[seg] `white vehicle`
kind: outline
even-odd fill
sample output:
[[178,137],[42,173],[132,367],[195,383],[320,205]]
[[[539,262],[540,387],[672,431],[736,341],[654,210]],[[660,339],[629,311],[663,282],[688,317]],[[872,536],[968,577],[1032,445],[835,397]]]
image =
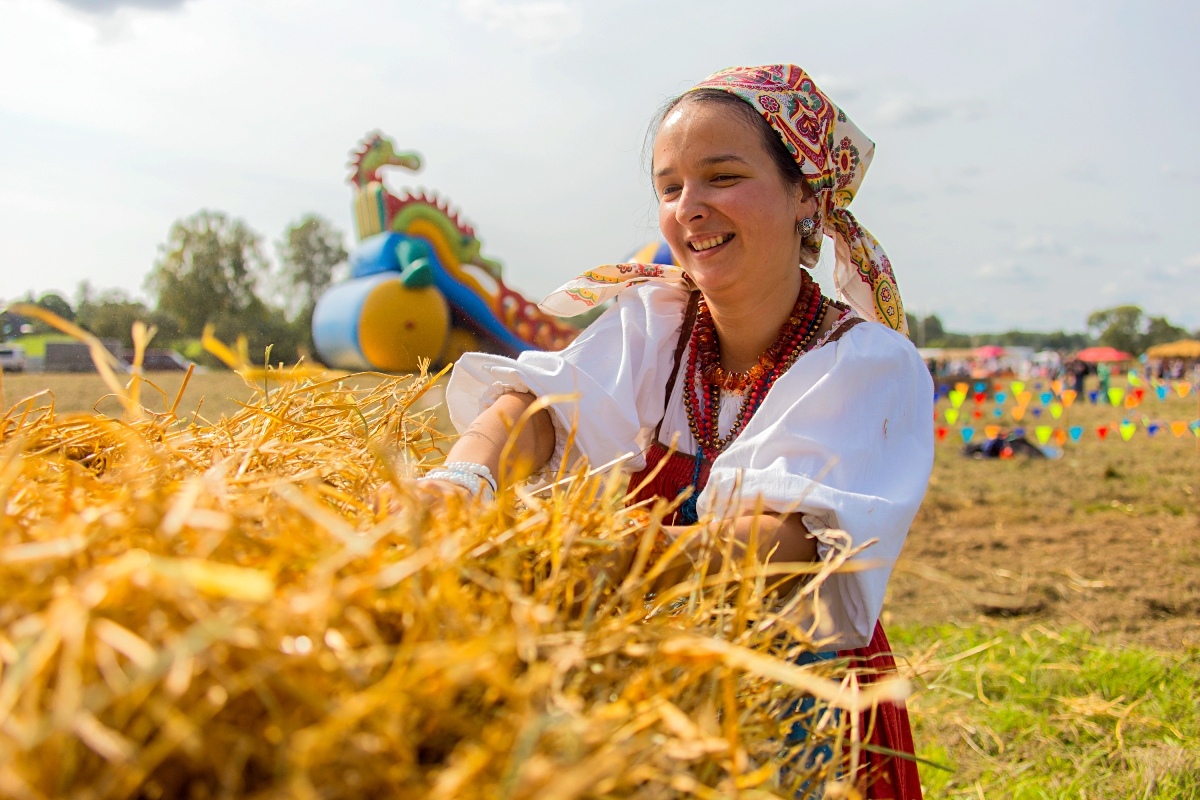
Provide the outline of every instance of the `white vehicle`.
[[0,344],[0,368],[7,372],[23,372],[26,368],[26,359],[24,349],[20,346]]

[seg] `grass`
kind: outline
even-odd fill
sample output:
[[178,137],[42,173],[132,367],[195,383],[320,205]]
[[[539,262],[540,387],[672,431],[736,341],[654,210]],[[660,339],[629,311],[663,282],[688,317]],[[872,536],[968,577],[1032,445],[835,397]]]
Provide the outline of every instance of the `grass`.
[[1018,632],[1000,627],[941,625],[892,628],[892,641],[897,650],[910,654],[910,663],[923,687],[910,702],[921,757],[950,766],[951,771],[920,766],[928,797],[1095,798],[1154,798],[1163,800],[1200,797],[1200,650],[1171,654],[1095,640],[1088,631],[1074,626],[1057,631],[1036,624]]

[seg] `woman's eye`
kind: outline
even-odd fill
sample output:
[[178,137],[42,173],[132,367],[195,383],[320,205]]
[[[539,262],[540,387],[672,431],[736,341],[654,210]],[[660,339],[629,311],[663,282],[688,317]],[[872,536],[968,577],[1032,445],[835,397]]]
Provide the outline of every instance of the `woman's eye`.
[[661,196],[665,196],[677,193],[680,191],[680,187],[677,185],[666,185],[660,191]]
[[714,176],[714,182],[727,182],[735,180],[739,177],[735,175],[725,174]]

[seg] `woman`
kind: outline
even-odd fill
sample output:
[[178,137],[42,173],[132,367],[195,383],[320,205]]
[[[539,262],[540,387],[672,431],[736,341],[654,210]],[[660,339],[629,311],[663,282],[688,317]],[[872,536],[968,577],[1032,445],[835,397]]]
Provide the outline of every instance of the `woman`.
[[[633,264],[600,267],[567,284],[542,304],[550,311],[571,316],[614,296],[617,302],[562,353],[528,352],[515,359],[469,353],[457,363],[446,393],[451,418],[461,433],[444,466],[427,474],[424,486],[440,492],[494,492],[501,450],[513,425],[539,396],[556,398],[522,427],[513,450],[535,469],[556,470],[573,430],[573,448],[595,466],[628,456],[632,487],[651,479],[639,496],[661,495],[669,500],[692,488],[676,522],[684,526],[711,515],[727,521],[722,531],[745,545],[757,527],[759,556],[781,562],[818,561],[830,550],[828,529],[844,530],[855,547],[876,540],[857,556],[878,565],[867,571],[834,574],[821,591],[829,617],[821,630],[833,647],[873,668],[894,667],[878,620],[888,577],[925,490],[932,465],[932,382],[914,346],[904,337],[905,320],[890,265],[878,243],[847,211],[873,153],[873,145],[797,66],[724,69],[667,105],[654,138],[652,171],[661,228],[679,267]],[[872,755],[882,777],[872,786],[872,797],[920,798],[914,762]],[[834,278],[841,304],[824,297],[802,266],[813,266],[825,233],[837,248]],[[904,708],[881,708],[875,741],[888,749],[913,751]],[[667,526],[667,537],[687,529]]]

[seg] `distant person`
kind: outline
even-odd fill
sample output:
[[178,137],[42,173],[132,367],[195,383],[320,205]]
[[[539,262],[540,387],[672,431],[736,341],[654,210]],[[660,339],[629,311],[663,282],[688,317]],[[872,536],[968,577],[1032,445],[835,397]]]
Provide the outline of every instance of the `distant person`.
[[1102,400],[1107,396],[1110,387],[1111,373],[1111,367],[1106,363],[1101,363],[1097,365],[1096,371],[1099,385],[1099,393]]
[[1077,395],[1081,396],[1085,394],[1085,380],[1089,370],[1087,364],[1079,359],[1074,359],[1068,364],[1067,373],[1071,382],[1071,388]]

